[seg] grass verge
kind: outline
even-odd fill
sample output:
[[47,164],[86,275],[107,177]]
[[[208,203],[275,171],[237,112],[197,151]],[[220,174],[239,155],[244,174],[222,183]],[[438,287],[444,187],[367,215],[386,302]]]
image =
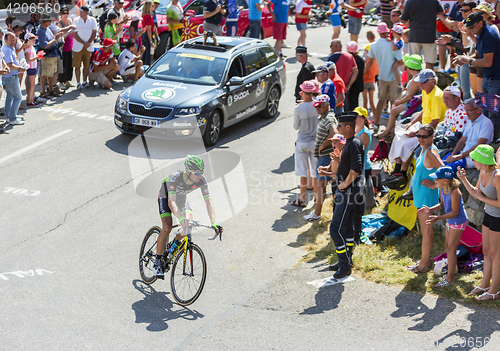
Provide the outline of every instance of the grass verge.
[[[491,301],[478,301],[466,295],[475,287],[480,285],[483,273],[479,272],[469,274],[465,273],[458,274],[452,286],[441,288],[434,287],[440,277],[435,276],[433,270],[426,273],[417,274],[407,270],[407,266],[415,263],[420,259],[422,238],[420,233],[413,231],[401,239],[395,238],[387,238],[380,243],[369,245],[362,244],[356,247],[353,258],[355,272],[364,278],[381,284],[401,286],[408,291],[423,294],[429,294],[439,297],[452,299],[456,301],[482,307],[495,307],[500,309],[500,300]],[[302,234],[307,252],[303,259],[307,262],[326,260],[331,264],[337,261],[334,246],[329,234],[329,226],[332,215],[332,201],[326,201],[323,210],[323,219],[317,222]],[[445,251],[445,237],[435,229],[434,234],[434,242],[431,257],[436,257]],[[380,199],[380,203],[371,213],[380,213],[387,208],[387,197]]]

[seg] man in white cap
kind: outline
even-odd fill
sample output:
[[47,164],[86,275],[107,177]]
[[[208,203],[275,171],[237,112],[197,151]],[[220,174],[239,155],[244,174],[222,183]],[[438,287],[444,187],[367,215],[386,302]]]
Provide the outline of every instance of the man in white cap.
[[401,50],[393,51],[391,42],[387,40],[390,31],[386,23],[383,22],[378,24],[377,31],[380,37],[375,43],[371,44],[365,64],[365,71],[369,71],[375,60],[376,60],[379,68],[379,84],[378,101],[376,111],[372,111],[374,116],[374,131],[377,132],[379,127],[383,107],[386,101],[390,101],[392,102],[398,98],[398,83],[394,74],[393,69],[394,62],[397,61],[401,64],[403,64]]
[[315,192],[316,200],[316,205],[314,210],[308,215],[304,216],[304,220],[313,221],[321,219],[322,206],[326,195],[326,183],[331,180],[331,177],[325,176],[319,176],[318,171],[318,167],[325,166],[330,164],[330,154],[333,150],[332,143],[328,140],[336,133],[336,127],[338,123],[334,112],[330,107],[330,99],[328,95],[323,94],[318,96],[314,101],[313,105],[319,117],[319,121],[316,133],[316,138],[315,142],[314,155],[317,159],[316,170],[316,188]]

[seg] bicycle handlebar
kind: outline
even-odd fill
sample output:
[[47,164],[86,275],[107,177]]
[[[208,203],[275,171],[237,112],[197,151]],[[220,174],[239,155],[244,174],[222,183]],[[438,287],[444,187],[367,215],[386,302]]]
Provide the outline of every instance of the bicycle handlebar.
[[[204,227],[210,229],[214,229],[212,230],[216,231],[212,226],[206,225],[201,223],[193,220],[188,222],[188,226],[192,228],[199,227]],[[222,234],[223,230],[222,226],[218,226],[219,232],[219,234],[217,234],[217,231],[213,237],[208,238],[208,240],[215,240],[218,235],[221,242],[222,238]]]

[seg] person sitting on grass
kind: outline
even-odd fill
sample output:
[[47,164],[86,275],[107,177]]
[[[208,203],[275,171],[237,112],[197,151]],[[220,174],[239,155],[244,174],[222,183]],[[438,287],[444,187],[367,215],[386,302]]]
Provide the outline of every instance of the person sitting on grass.
[[452,285],[455,279],[455,267],[457,263],[456,251],[461,239],[462,234],[466,227],[468,219],[464,209],[462,195],[459,189],[460,182],[456,179],[454,170],[448,166],[443,166],[429,176],[434,179],[437,187],[440,189],[440,203],[430,208],[424,205],[422,211],[430,214],[444,208],[445,214],[440,216],[430,215],[426,223],[430,228],[437,220],[446,220],[446,241],[445,245],[447,254],[448,264],[448,271],[447,275],[441,278],[435,287],[444,287]]
[[103,42],[103,47],[95,51],[92,57],[91,67],[89,75],[90,85],[93,86],[93,82],[97,82],[102,88],[107,89],[111,89],[113,82],[113,76],[119,71],[120,67],[117,62],[116,58],[112,57],[113,55],[112,49],[116,41],[110,38],[106,38]]
[[143,64],[141,58],[145,50],[145,46],[141,46],[137,51],[135,48],[135,42],[133,39],[129,39],[126,43],[126,47],[121,53],[118,58],[118,63],[120,67],[119,71],[124,81],[131,80],[134,82],[140,78],[143,74],[140,68]]

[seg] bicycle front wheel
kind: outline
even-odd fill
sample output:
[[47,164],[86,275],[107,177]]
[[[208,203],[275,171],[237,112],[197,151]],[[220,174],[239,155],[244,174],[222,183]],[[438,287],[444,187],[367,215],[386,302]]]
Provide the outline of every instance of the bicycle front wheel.
[[175,258],[172,266],[171,279],[171,287],[172,293],[175,299],[180,305],[185,306],[189,305],[195,302],[200,295],[203,289],[205,283],[207,271],[206,268],[206,261],[202,251],[196,244],[190,244],[184,255],[183,249]]
[[139,268],[142,281],[147,284],[153,284],[157,279],[153,272],[153,267],[156,257],[156,252],[157,240],[160,234],[161,230],[158,226],[154,226],[147,232],[143,240],[141,247],[139,261]]

